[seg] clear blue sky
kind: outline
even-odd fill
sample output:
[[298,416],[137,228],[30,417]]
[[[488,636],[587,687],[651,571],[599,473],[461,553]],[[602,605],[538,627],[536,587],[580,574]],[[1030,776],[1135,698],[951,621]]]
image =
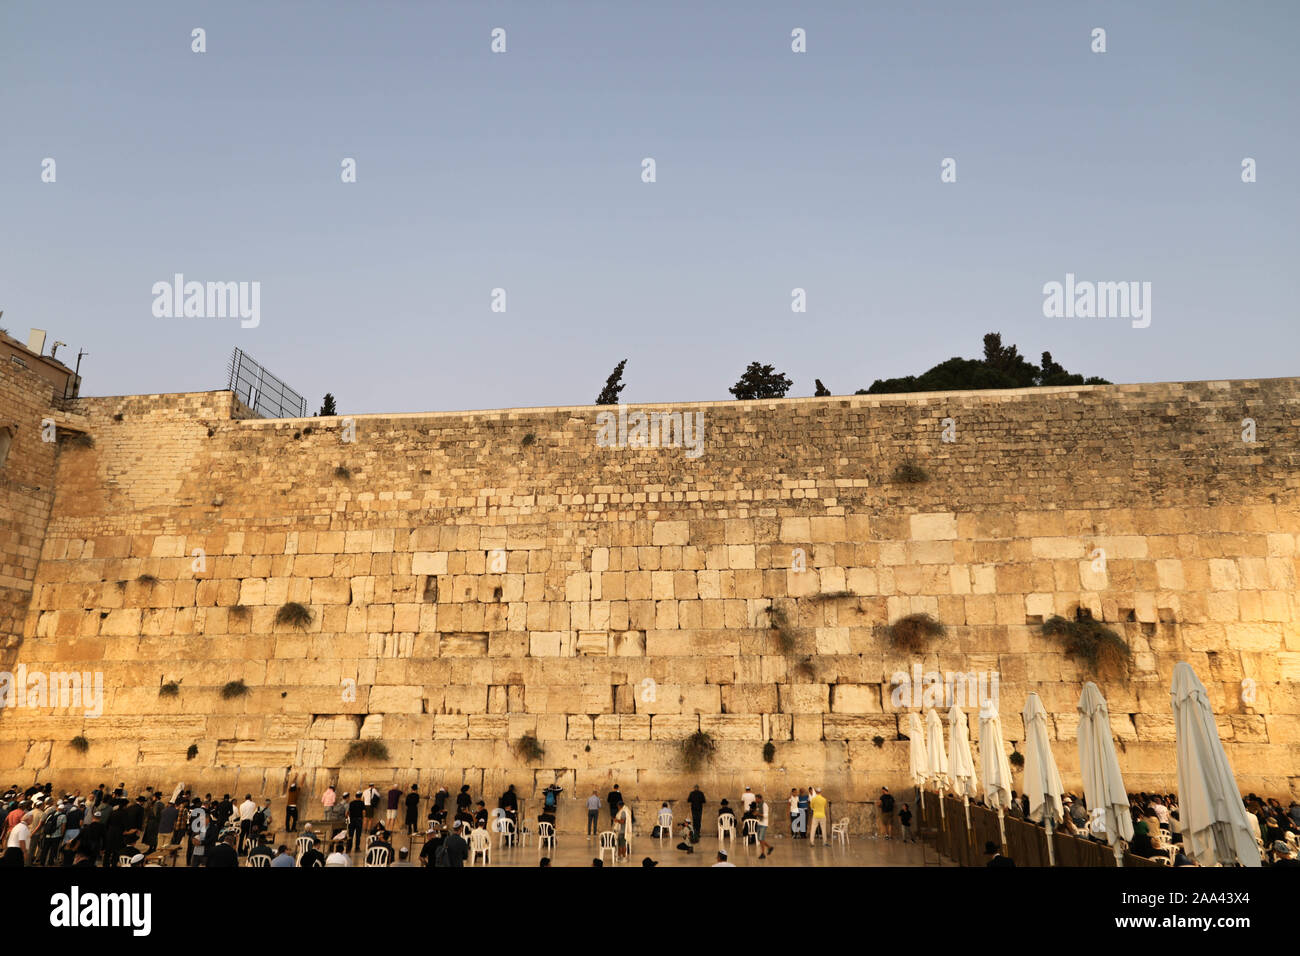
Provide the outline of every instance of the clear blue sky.
[[[628,357],[625,402],[720,400],[752,359],[776,364],[806,396],[819,376],[837,395],[956,356],[977,356],[984,332],[997,330],[1035,360],[1044,348],[1069,369],[1125,382],[1300,375],[1300,203],[1297,184],[1300,3],[760,2],[46,3],[0,3],[0,324],[24,340],[31,325],[84,350],[85,395],[220,388],[230,348],[239,345],[307,396],[311,412],[329,389],[345,413],[591,403],[615,362]],[[1083,279],[1152,282],[1152,326],[1135,330],[1123,319],[1044,319],[1042,285],[1070,271]],[[179,272],[189,279],[261,282],[261,326],[243,330],[236,319],[154,319],[151,286]],[[958,183],[939,183],[940,161],[957,159]],[[490,30],[507,29],[508,53],[490,53]],[[790,312],[790,289],[807,289],[808,313]],[[357,159],[358,183],[340,183],[342,158]],[[1091,28],[1106,28],[1108,53],[1090,52]],[[207,53],[190,52],[191,28],[207,29]],[[808,53],[790,52],[792,28],[807,29]],[[1241,183],[1240,161],[1256,158],[1259,182]],[[489,311],[492,288],[507,289],[508,312]],[[57,160],[57,183],[40,182],[42,158]],[[640,182],[645,156],[656,158],[658,183]]]

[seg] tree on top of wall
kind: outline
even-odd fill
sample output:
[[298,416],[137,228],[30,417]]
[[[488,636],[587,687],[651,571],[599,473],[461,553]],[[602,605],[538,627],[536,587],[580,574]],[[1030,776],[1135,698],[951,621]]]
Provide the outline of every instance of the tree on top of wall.
[[738,382],[728,389],[737,400],[749,400],[775,398],[782,398],[794,383],[782,373],[776,372],[772,365],[764,365],[752,361]]
[[1050,352],[1042,352],[1041,365],[1036,366],[1019,354],[1016,345],[1003,345],[1000,333],[989,333],[984,336],[984,354],[982,359],[951,358],[936,365],[920,375],[875,380],[868,389],[860,389],[856,394],[869,394],[1019,388],[1039,386],[1055,386],[1112,384],[1103,378],[1070,373],[1053,359]]
[[619,403],[619,396],[625,385],[621,381],[624,369],[627,363],[627,358],[619,362],[608,378],[602,390],[597,397],[595,404],[600,405],[610,405]]
[[321,406],[317,413],[317,417],[333,416],[337,415],[335,399],[332,393],[326,393]]

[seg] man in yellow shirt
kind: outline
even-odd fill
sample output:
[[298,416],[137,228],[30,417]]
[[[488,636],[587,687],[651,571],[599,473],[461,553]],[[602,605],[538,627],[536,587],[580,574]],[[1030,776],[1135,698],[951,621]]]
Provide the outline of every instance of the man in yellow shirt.
[[829,846],[829,832],[827,820],[827,812],[828,802],[821,792],[809,788],[813,795],[810,800],[811,820],[808,836],[810,847],[815,842],[819,828],[824,845]]

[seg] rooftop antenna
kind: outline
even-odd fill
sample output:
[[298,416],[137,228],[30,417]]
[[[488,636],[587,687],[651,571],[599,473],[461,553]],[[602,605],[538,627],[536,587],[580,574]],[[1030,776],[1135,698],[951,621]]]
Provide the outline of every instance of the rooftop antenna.
[[54,360],[58,347],[67,345],[67,343],[62,341],[57,341],[51,346],[50,358]]
[[79,382],[79,370],[82,357],[91,354],[83,350],[79,350],[76,365],[73,376],[65,382],[65,387],[64,398],[68,397],[67,391],[69,386],[75,386],[79,392],[79,387],[75,384]]

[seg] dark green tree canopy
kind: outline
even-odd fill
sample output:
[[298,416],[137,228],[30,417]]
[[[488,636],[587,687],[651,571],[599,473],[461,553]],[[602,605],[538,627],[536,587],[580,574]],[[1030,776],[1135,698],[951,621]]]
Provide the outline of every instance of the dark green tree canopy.
[[773,365],[763,365],[757,362],[752,362],[740,380],[729,389],[737,400],[748,400],[784,397],[794,383],[782,373],[775,372]]
[[621,391],[625,387],[621,380],[624,369],[627,363],[627,358],[619,362],[608,378],[602,390],[597,397],[595,404],[600,405],[618,404]]
[[332,393],[326,393],[321,407],[317,413],[317,417],[330,416],[335,416],[337,413],[335,399]]
[[1036,366],[1021,356],[1014,345],[1003,346],[1000,334],[990,333],[984,336],[984,357],[980,359],[950,358],[918,376],[908,376],[874,381],[868,389],[859,390],[856,394],[868,394],[1020,388],[1039,386],[1054,386],[1112,384],[1106,380],[1095,376],[1086,378],[1080,374],[1071,374],[1053,360],[1049,352],[1042,353],[1042,366]]

